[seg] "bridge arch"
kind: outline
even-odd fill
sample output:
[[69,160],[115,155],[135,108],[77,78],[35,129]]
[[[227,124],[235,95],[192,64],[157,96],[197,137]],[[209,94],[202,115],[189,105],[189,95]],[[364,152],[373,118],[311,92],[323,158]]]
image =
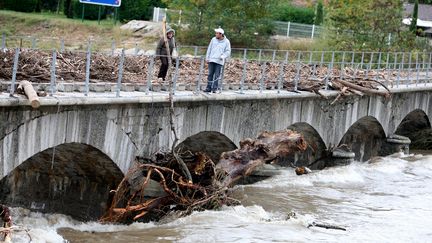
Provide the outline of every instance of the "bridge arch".
[[423,110],[419,109],[415,109],[406,115],[396,129],[395,134],[401,135],[410,138],[411,142],[410,148],[415,149],[426,149],[424,142],[431,144],[426,140],[431,137],[432,133],[430,120],[428,116]]
[[42,151],[29,158],[11,171],[7,176],[0,180],[0,202],[10,205],[19,206],[45,212],[56,212],[66,214],[82,220],[94,220],[99,218],[103,213],[106,208],[110,190],[114,190],[123,178],[123,173],[115,163],[104,153],[98,149],[89,145],[77,143],[65,143]]
[[344,135],[339,143],[339,146],[344,144],[351,148],[355,155],[355,160],[360,161],[365,161],[369,160],[373,156],[378,155],[382,145],[385,142],[386,136],[385,132],[382,126],[376,118],[371,116],[366,116],[361,118],[353,124],[350,127]]
[[308,145],[307,149],[304,151],[297,152],[294,154],[279,160],[279,164],[283,166],[290,166],[291,162],[294,166],[309,166],[319,159],[325,156],[326,146],[321,136],[318,132],[313,126],[308,123],[304,122],[300,122],[292,124],[287,128],[302,134],[305,140]]
[[215,163],[219,163],[220,155],[224,152],[231,151],[237,149],[237,146],[233,142],[233,141],[223,134],[215,131],[203,131],[188,137],[178,145],[175,149],[182,151],[188,150],[192,152],[203,152],[207,154]]
[[406,115],[402,120],[399,125],[396,129],[395,134],[406,136],[410,137],[410,134],[417,132],[420,130],[427,129],[431,128],[431,124],[429,119],[427,115],[423,110],[419,109],[415,109]]
[[86,144],[98,149],[108,156],[120,169],[124,174],[135,157],[136,147],[121,127],[112,120],[102,119],[94,112],[88,112],[81,110],[72,110],[44,115],[34,119],[26,121],[20,124],[13,130],[0,139],[0,161],[3,161],[3,167],[0,167],[0,178],[5,176],[22,163],[36,154],[47,149],[66,143],[73,143]]

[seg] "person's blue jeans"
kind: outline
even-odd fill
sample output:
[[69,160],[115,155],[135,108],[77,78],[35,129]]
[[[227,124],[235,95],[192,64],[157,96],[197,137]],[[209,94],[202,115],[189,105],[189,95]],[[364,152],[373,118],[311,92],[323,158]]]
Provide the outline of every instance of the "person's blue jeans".
[[216,91],[218,88],[218,83],[222,67],[223,66],[217,63],[211,62],[208,65],[209,71],[207,80],[208,80],[206,91]]

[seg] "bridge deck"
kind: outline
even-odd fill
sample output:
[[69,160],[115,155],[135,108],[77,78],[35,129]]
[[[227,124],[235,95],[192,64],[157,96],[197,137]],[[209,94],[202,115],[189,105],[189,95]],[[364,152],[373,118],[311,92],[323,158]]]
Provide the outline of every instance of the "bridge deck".
[[[169,91],[161,91],[157,92],[153,91],[148,92],[132,91],[130,92],[121,92],[117,98],[117,92],[89,92],[87,96],[79,92],[56,92],[51,96],[39,97],[41,106],[65,105],[119,104],[138,103],[161,103],[168,102],[169,95]],[[189,91],[176,91],[174,94],[174,102],[188,102],[220,100],[247,100],[280,99],[317,97],[319,95],[305,91],[299,91],[295,92],[283,90],[245,90],[243,91],[226,90],[216,93],[209,93]],[[0,107],[9,106],[26,106],[30,104],[27,98],[23,95],[16,95],[12,96],[8,93],[0,93]],[[409,92],[432,90],[432,82],[425,84],[420,84],[400,85],[397,87],[389,88],[392,93]],[[320,90],[321,95],[327,97],[332,97],[337,96],[339,92],[334,90]],[[379,87],[379,90],[385,91],[384,87]]]

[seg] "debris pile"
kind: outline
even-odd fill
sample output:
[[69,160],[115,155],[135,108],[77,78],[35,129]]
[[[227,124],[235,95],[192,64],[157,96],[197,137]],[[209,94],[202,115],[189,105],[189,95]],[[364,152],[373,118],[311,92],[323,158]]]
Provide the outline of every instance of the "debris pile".
[[[230,187],[234,185],[238,179],[247,176],[257,167],[266,163],[276,162],[279,157],[305,150],[307,146],[303,138],[299,133],[289,130],[273,132],[263,132],[255,139],[245,139],[240,144],[240,148],[233,151],[222,153],[219,163],[215,164],[208,156],[200,152],[194,153],[187,151],[179,154],[173,153],[157,153],[150,159],[138,159],[135,167],[131,169],[113,193],[109,208],[106,213],[101,219],[102,222],[111,222],[130,223],[134,221],[160,220],[164,217],[175,215],[179,216],[186,215],[196,210],[215,209],[225,205],[234,205],[240,202],[230,197]],[[192,176],[191,180],[186,179],[188,174],[182,169],[181,163],[186,164],[189,171]]]
[[[229,85],[231,89],[238,89],[241,82],[249,89],[257,89],[262,85],[264,89],[277,89],[279,85],[283,89],[291,91],[310,91],[318,94],[327,85],[329,89],[339,90],[342,95],[353,93],[359,95],[366,93],[371,93],[383,95],[388,95],[388,92],[378,91],[376,87],[392,83],[397,77],[403,78],[405,74],[389,70],[363,70],[350,67],[329,69],[325,66],[314,64],[291,63],[250,61],[246,62],[238,59],[231,59],[225,66],[223,79],[224,85]],[[17,74],[17,80],[27,80],[31,82],[49,82],[51,78],[52,53],[50,52],[29,49],[25,49],[20,52]],[[156,78],[160,63],[157,57],[150,72],[151,57],[142,55],[131,56],[127,55],[124,60],[122,75],[122,83],[146,84],[149,77],[153,84],[163,84]],[[57,82],[81,82],[85,81],[87,56],[86,52],[57,52],[55,73]],[[101,53],[91,53],[90,74],[90,83],[117,83],[121,56]],[[172,73],[177,77],[176,84],[196,85],[200,75],[201,83],[205,83],[207,66],[201,69],[201,58],[197,57],[186,56],[180,58],[180,66],[177,74]],[[0,80],[11,80],[15,50],[1,50],[0,55]]]

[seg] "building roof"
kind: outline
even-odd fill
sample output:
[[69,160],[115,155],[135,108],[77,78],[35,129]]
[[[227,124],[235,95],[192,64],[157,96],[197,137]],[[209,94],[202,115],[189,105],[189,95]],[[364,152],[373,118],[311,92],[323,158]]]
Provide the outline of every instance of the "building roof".
[[[432,21],[432,5],[426,4],[419,4],[418,7],[418,19],[420,19],[426,21]],[[414,5],[415,4],[405,3],[404,6],[404,18],[411,18],[413,13]]]

